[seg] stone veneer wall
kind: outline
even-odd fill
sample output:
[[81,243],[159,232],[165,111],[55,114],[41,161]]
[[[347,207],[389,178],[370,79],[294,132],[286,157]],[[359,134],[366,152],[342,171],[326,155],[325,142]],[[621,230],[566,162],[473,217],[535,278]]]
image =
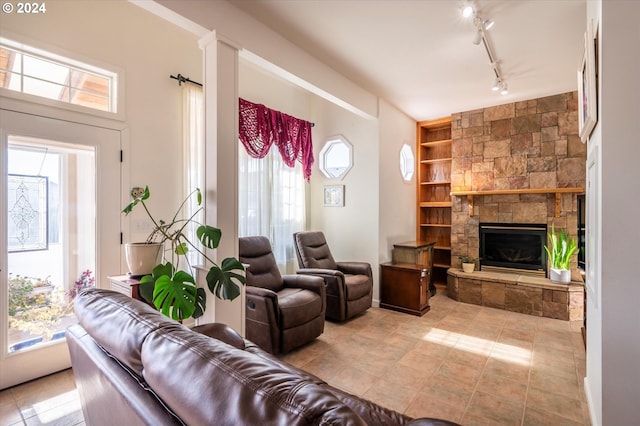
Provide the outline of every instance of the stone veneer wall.
[[[452,114],[452,160],[451,179],[452,191],[538,188],[585,187],[586,145],[581,142],[578,132],[577,91],[552,96]],[[483,222],[526,223],[546,223],[549,227],[554,223],[556,228],[566,228],[575,237],[577,232],[577,199],[575,194],[561,194],[562,209],[560,218],[555,218],[555,194],[519,194],[507,195],[475,196],[474,216],[469,218],[467,197],[452,197],[452,265],[458,267],[458,255],[479,256],[479,238],[478,223]],[[572,263],[577,266],[577,256]]]

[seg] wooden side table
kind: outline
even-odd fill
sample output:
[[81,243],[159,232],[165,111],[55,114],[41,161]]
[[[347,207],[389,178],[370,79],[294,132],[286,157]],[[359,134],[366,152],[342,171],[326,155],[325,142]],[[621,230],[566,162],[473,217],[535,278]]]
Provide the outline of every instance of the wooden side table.
[[110,289],[117,292],[124,294],[135,299],[140,300],[147,303],[139,294],[139,288],[140,280],[134,278],[130,275],[120,275],[116,276],[108,276],[110,283]]
[[425,266],[421,265],[405,263],[386,263],[380,265],[380,307],[419,316],[423,315],[430,310],[429,301],[429,271]]

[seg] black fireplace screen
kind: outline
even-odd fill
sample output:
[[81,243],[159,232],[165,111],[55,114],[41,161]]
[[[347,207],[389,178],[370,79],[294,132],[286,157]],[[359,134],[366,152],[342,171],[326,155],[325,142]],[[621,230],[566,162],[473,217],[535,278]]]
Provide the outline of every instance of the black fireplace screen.
[[480,223],[480,267],[485,266],[518,270],[537,271],[546,276],[546,257],[544,249],[546,242],[547,228],[546,224],[516,224],[494,223]]

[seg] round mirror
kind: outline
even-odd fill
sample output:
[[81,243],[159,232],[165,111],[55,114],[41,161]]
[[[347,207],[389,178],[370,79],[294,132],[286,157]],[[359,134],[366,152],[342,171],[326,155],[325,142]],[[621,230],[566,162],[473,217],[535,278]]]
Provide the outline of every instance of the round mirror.
[[340,135],[329,138],[320,152],[320,163],[319,167],[323,174],[328,178],[343,178],[351,168],[353,163],[352,156],[353,147],[349,141],[341,135]]

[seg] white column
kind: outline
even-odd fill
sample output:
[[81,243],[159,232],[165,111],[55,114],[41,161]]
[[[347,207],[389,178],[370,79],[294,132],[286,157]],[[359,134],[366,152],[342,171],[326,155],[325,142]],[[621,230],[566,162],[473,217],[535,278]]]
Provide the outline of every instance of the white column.
[[[238,75],[238,46],[213,31],[198,42],[203,50],[204,66],[205,140],[205,223],[222,229],[222,239],[214,258],[220,266],[223,259],[229,257],[238,257]],[[215,322],[223,322],[231,326],[237,331],[244,335],[244,305],[241,296],[231,304],[221,303],[207,290],[207,309],[200,323]]]

